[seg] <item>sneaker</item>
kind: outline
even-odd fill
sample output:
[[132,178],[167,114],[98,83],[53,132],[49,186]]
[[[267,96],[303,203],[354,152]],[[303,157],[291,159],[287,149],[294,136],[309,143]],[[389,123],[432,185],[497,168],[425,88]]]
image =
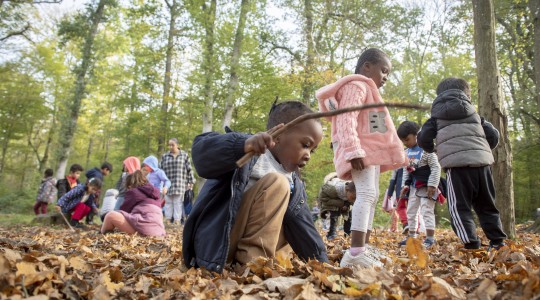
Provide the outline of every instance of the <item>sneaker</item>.
[[407,225],[405,225],[402,231],[403,236],[404,235],[408,235],[409,230],[409,226]]
[[406,246],[407,241],[409,237],[404,238],[402,241],[401,240],[398,244],[398,246]]
[[424,248],[428,249],[432,247],[436,242],[436,240],[434,239],[428,239],[426,238],[423,242],[423,244]]
[[506,246],[506,243],[502,242],[496,243],[490,242],[490,243],[487,250],[488,252],[492,250],[497,250],[501,249],[501,248]]
[[327,240],[330,241],[335,240],[333,239],[337,238],[337,235],[334,234],[334,235],[327,236]]
[[377,260],[381,261],[382,260],[388,261],[389,259],[389,257],[384,254],[381,250],[371,245],[366,245],[367,252],[366,252],[368,256],[370,256]]
[[349,250],[347,250],[344,255],[340,263],[340,267],[349,267],[356,266],[368,268],[375,267],[383,267],[383,263],[378,260],[373,258],[366,254],[366,252],[360,254],[356,256],[351,255]]

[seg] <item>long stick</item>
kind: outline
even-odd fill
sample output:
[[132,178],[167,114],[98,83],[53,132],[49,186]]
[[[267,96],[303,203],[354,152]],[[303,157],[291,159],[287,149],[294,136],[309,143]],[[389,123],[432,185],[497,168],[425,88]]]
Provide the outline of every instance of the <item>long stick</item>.
[[69,222],[65,216],[62,212],[59,212],[62,217],[63,218],[65,222],[71,230],[71,231],[75,231],[73,227],[71,226]]
[[[272,132],[271,129],[267,132],[271,134],[272,138],[276,138],[284,132],[304,121],[317,118],[328,117],[350,112],[357,111],[370,108],[383,107],[389,107],[426,110],[429,109],[429,106],[416,104],[398,103],[379,103],[375,104],[368,104],[359,106],[355,106],[324,112],[320,112],[305,114],[298,117],[286,124],[282,127]],[[254,153],[252,152],[248,152],[240,159],[236,163],[237,167],[242,167],[253,157]]]

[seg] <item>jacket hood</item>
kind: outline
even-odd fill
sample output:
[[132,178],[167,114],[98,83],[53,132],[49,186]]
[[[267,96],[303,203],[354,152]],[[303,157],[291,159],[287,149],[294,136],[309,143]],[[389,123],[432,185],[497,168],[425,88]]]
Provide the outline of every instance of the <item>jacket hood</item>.
[[85,174],[87,178],[99,178],[101,179],[103,177],[101,171],[101,170],[96,167],[95,168],[88,170]]
[[[316,91],[315,95],[318,100],[319,104],[319,109],[321,112],[332,111],[340,108],[339,102],[335,97],[340,88],[349,83],[355,81],[366,83],[369,87],[375,90],[378,89],[373,80],[365,76],[358,74],[353,74],[344,77],[331,84],[325,86]],[[326,118],[329,120],[332,118]]]
[[129,190],[128,192],[132,192],[138,196],[142,196],[143,197],[152,199],[157,200],[160,198],[160,194],[159,190],[149,183],[146,184]]
[[148,156],[148,157],[144,159],[143,164],[147,165],[149,167],[154,171],[158,170],[159,169],[158,164],[158,159],[154,156]]
[[137,170],[141,170],[140,161],[137,157],[132,156],[127,158],[123,161],[123,162],[126,171],[130,174],[134,173]]
[[120,192],[116,189],[108,189],[105,194],[105,197],[116,197],[119,193]]
[[456,89],[452,89],[443,92],[437,96],[432,105],[431,112],[432,117],[439,119],[449,120],[453,120],[462,119],[471,115],[476,112],[475,107],[471,103],[469,98],[463,91]]

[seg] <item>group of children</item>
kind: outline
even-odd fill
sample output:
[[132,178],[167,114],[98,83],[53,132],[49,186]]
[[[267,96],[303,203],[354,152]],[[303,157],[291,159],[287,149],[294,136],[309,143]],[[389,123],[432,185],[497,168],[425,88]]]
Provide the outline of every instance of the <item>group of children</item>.
[[[70,225],[76,227],[84,227],[80,221],[87,216],[87,224],[92,222],[92,214],[99,214],[103,223],[101,229],[102,234],[116,229],[129,233],[137,232],[142,235],[160,236],[165,235],[162,208],[166,201],[162,198],[174,187],[165,173],[161,168],[156,157],[152,156],[145,158],[142,165],[137,157],[132,156],[124,159],[122,173],[114,189],[110,189],[106,191],[102,206],[99,210],[99,195],[102,186],[103,178],[112,172],[112,164],[105,162],[100,169],[94,168],[85,173],[87,178],[86,183],[80,183],[79,178],[84,169],[80,165],[74,164],[70,167],[69,174],[56,182],[52,176],[52,170],[48,169],[45,173],[45,177],[40,186],[34,209],[37,215],[40,211],[45,214],[47,205],[57,199],[56,207],[57,211],[68,216],[70,221]],[[183,193],[187,188],[191,188],[195,178],[191,173],[190,163],[185,152],[179,150],[175,138],[169,142],[176,144],[174,159],[178,157],[183,167],[188,170],[189,185],[175,188]],[[183,212],[175,213],[177,224],[184,216]],[[173,212],[168,213],[164,214],[172,216]],[[173,205],[168,205],[171,210]]]
[[[340,266],[383,266],[384,252],[369,244],[379,186],[379,172],[401,169],[404,185],[398,192],[403,199],[408,193],[407,220],[410,237],[417,237],[417,216],[419,212],[423,215],[426,225],[425,247],[431,247],[435,242],[434,204],[438,196],[441,169],[446,170],[448,182],[448,199],[453,229],[468,249],[476,249],[481,246],[476,234],[471,209],[475,209],[492,248],[503,247],[505,237],[494,201],[493,185],[490,166],[493,162],[491,151],[497,144],[498,133],[492,125],[479,117],[471,103],[469,87],[464,80],[456,78],[444,79],[439,85],[430,118],[422,128],[413,122],[405,122],[396,130],[378,90],[386,82],[392,66],[388,56],[379,49],[371,48],[361,54],[355,72],[315,92],[322,112],[368,104],[382,104],[377,107],[330,116],[334,161],[337,177],[324,180],[335,183],[319,192],[321,200],[329,194],[338,201],[334,210],[325,209],[333,216],[350,213],[350,229],[351,247],[345,251]],[[183,242],[183,255],[186,266],[201,267],[218,272],[231,263],[245,263],[260,255],[273,257],[288,244],[301,259],[316,259],[323,262],[328,261],[325,245],[315,226],[307,202],[305,190],[298,171],[307,164],[322,138],[322,126],[318,120],[308,119],[276,136],[271,135],[295,118],[313,112],[301,102],[289,101],[272,105],[268,118],[267,131],[251,135],[228,130],[224,134],[209,132],[196,136],[192,148],[194,165],[199,175],[207,179],[184,229]],[[238,166],[234,163],[247,153],[255,154],[245,165]],[[355,186],[354,195],[348,196],[346,189]],[[333,224],[327,237],[332,238],[336,229]]]
[[[437,88],[437,97],[432,105],[431,118],[421,127],[412,122],[405,122],[396,129],[378,90],[387,82],[392,66],[389,57],[379,49],[371,48],[361,54],[353,75],[346,76],[316,92],[320,110],[324,112],[360,105],[381,105],[329,117],[336,175],[327,179],[335,188],[320,191],[339,199],[338,209],[329,211],[331,216],[346,215],[350,221],[351,247],[344,252],[340,266],[383,267],[384,253],[369,243],[379,188],[380,172],[402,169],[403,187],[399,192],[401,199],[408,193],[407,220],[410,237],[417,237],[417,216],[420,211],[425,220],[427,236],[423,243],[427,248],[435,243],[434,201],[437,197],[441,168],[446,171],[448,183],[448,202],[452,219],[452,227],[467,249],[477,249],[481,246],[470,209],[475,209],[492,248],[503,247],[506,236],[502,230],[498,212],[494,204],[494,190],[490,166],[493,162],[491,151],[498,143],[498,131],[476,113],[470,99],[470,88],[464,80],[456,78],[444,79]],[[315,226],[308,206],[305,188],[299,172],[308,162],[324,136],[321,121],[309,119],[289,128],[276,137],[272,134],[296,118],[314,112],[298,100],[272,104],[268,117],[267,131],[254,134],[239,133],[226,128],[226,133],[209,132],[196,136],[192,146],[193,162],[198,174],[206,179],[184,228],[182,249],[185,265],[219,272],[232,263],[245,264],[259,256],[275,257],[279,251],[293,250],[299,258],[329,262],[325,244]],[[155,206],[160,193],[150,187],[155,176],[144,177],[135,164],[126,160],[123,167],[126,172],[124,201],[119,212],[110,212],[105,216],[102,233],[117,228],[130,233],[137,231],[143,214],[158,215]],[[68,200],[76,196],[68,194],[58,201],[64,212],[75,211],[86,195],[99,188],[100,180],[96,179],[73,191],[81,198],[74,204]],[[245,165],[237,166],[236,161],[248,153],[254,154]],[[332,222],[328,238],[334,237],[336,222]],[[154,159],[143,162],[151,169],[156,165]],[[161,226],[153,226],[151,232],[160,232]]]

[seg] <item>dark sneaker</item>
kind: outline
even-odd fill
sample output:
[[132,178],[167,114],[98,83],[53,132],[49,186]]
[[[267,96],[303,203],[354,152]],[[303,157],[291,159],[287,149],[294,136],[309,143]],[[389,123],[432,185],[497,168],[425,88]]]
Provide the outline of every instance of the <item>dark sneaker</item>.
[[424,248],[428,249],[432,247],[436,242],[436,240],[434,239],[425,239],[423,242],[423,244]]
[[328,237],[327,235],[327,240],[330,241],[331,241],[337,238],[337,235],[329,235]]
[[490,243],[487,250],[488,252],[492,250],[500,250],[501,248],[506,246],[506,243],[502,242],[496,243],[490,242]]
[[398,246],[406,246],[407,241],[409,237],[404,238],[402,241],[401,240],[398,244]]

